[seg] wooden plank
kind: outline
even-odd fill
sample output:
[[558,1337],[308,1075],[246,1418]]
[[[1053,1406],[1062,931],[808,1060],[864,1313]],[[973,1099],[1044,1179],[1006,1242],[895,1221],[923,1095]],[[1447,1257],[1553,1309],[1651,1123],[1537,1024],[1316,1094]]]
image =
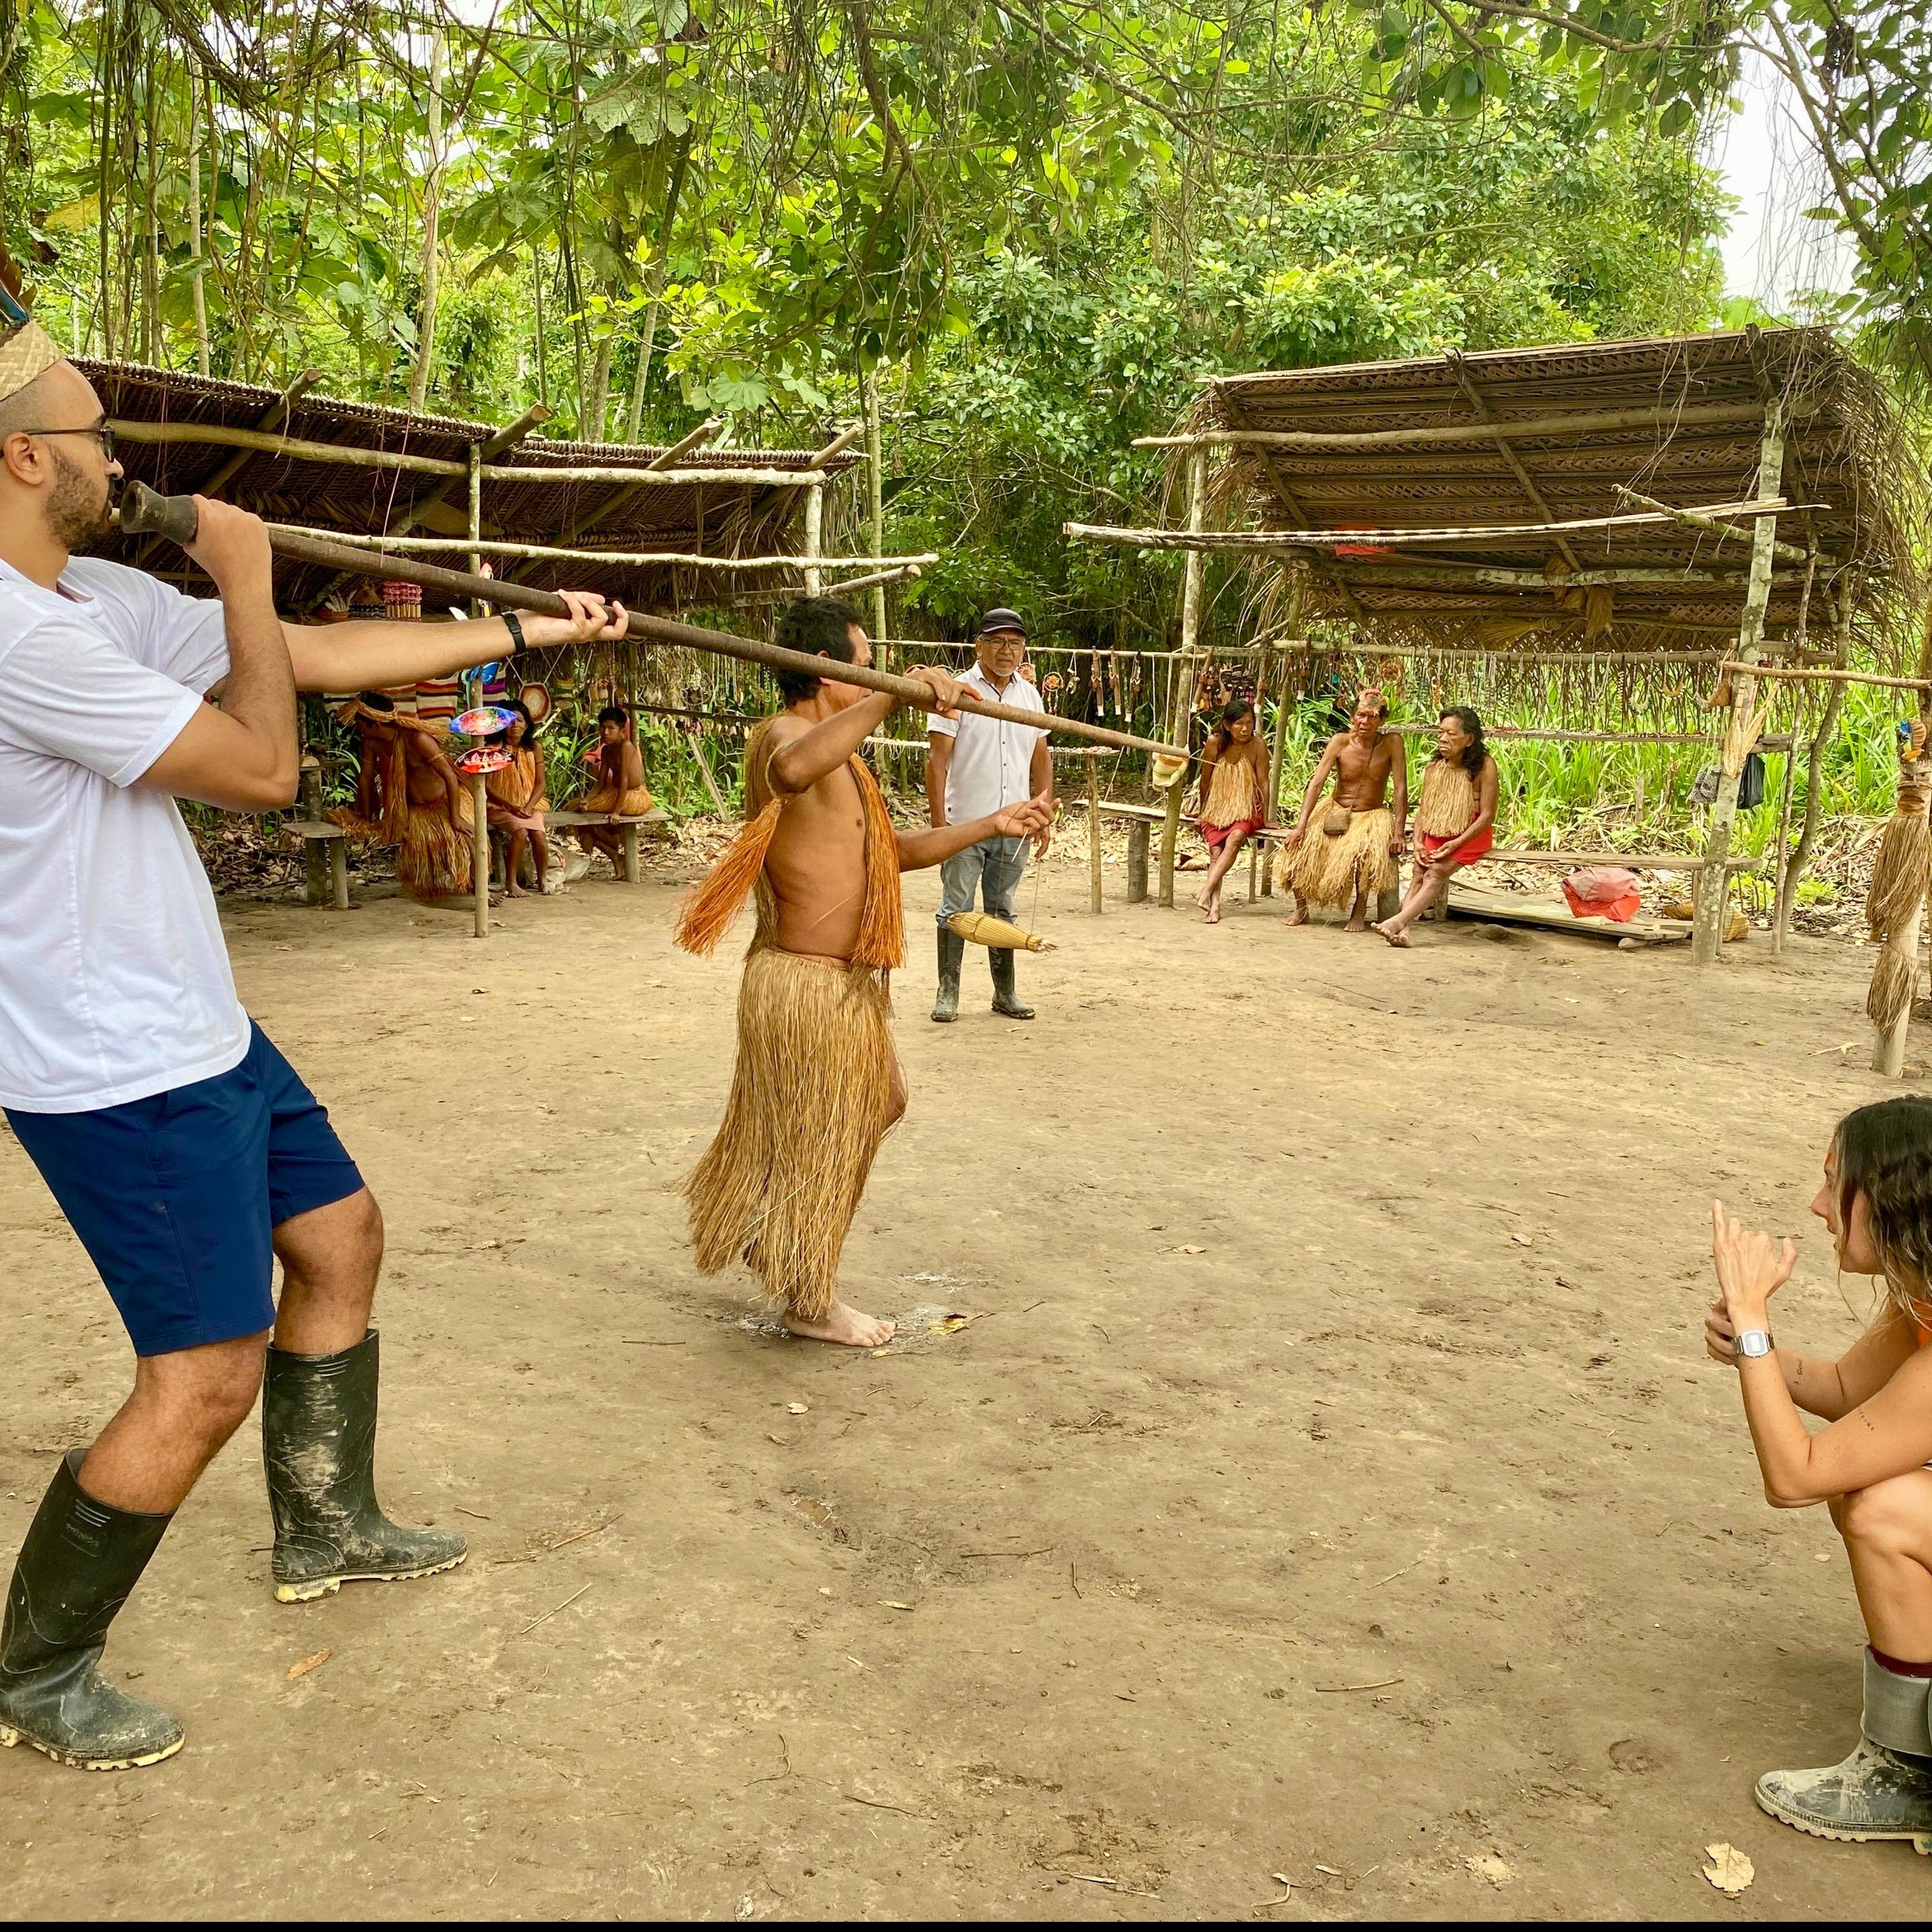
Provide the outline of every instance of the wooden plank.
[[1601,917],[1578,919],[1566,906],[1451,885],[1446,896],[1449,916],[1524,926],[1616,942],[1632,940],[1645,945],[1684,943],[1690,940],[1691,930],[1688,922],[1638,918],[1620,924]]
[[620,826],[668,827],[669,817],[662,809],[656,808],[645,814],[618,817],[614,820],[608,814],[567,810],[548,810],[546,813],[546,826],[598,826],[615,824]]

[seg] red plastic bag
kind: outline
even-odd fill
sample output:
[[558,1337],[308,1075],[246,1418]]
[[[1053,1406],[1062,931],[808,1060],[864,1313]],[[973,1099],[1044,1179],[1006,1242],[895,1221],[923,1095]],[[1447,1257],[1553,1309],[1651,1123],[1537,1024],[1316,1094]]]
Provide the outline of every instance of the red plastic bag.
[[1616,922],[1628,922],[1641,909],[1641,896],[1636,874],[1625,868],[1609,866],[1583,868],[1562,878],[1561,887],[1574,915],[1578,917],[1601,916]]

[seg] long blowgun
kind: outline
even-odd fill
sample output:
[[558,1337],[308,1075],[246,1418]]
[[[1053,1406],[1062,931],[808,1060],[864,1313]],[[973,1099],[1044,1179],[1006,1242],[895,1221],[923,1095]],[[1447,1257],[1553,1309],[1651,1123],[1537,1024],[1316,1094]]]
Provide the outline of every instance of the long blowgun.
[[[359,575],[376,572],[456,597],[550,615],[569,616],[568,605],[554,592],[470,574],[355,546],[272,528],[268,539],[277,554]],[[628,613],[628,635],[655,644],[697,650],[814,677],[835,676],[838,682],[883,692],[922,710],[930,705],[930,692],[923,683],[865,666],[829,663],[826,658],[657,616]],[[1090,742],[1174,758],[1186,755],[1181,748],[1074,720],[1002,704],[967,694],[958,700],[962,711],[1081,738]],[[118,520],[128,533],[158,532],[184,544],[194,541],[199,515],[192,496],[166,496],[137,481],[124,488]]]

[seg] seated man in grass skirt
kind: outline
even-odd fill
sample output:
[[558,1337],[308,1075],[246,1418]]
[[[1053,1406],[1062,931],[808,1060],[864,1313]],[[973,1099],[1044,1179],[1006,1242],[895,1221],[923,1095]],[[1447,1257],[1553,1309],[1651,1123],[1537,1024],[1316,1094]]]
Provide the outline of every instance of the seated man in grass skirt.
[[[336,1591],[344,1581],[421,1576],[464,1560],[460,1534],[398,1526],[377,1506],[372,1480],[378,1390],[377,1336],[368,1325],[383,1244],[381,1214],[320,1105],[238,1002],[213,896],[175,800],[250,812],[289,807],[297,792],[296,692],[371,689],[438,676],[515,641],[508,624],[284,626],[275,612],[268,533],[255,516],[202,499],[192,554],[219,594],[195,599],[142,571],[70,553],[104,533],[115,463],[111,427],[91,386],[8,292],[0,297],[0,1107],[102,1277],[134,1343],[134,1390],[92,1446],[62,1456],[25,1536],[0,1622],[0,1747],[26,1742],[62,1763],[103,1771],[156,1762],[181,1748],[183,1727],[166,1709],[107,1682],[97,1670],[110,1626],[202,1471],[261,1399],[277,1599],[295,1602]],[[617,634],[623,613],[572,592],[572,616],[531,620],[530,644],[566,644]]]
[[[958,824],[897,832],[859,748],[902,700],[834,679],[777,672],[785,709],[751,734],[745,753],[749,822],[686,902],[676,935],[686,950],[709,955],[746,899],[755,892],[758,917],[739,994],[737,1058],[724,1118],[712,1143],[683,1184],[698,1269],[712,1275],[740,1256],[760,1275],[792,1334],[848,1346],[874,1347],[890,1339],[895,1324],[852,1308],[836,1294],[839,1256],[880,1140],[905,1111],[906,1090],[891,1039],[888,974],[904,962],[901,872],[932,866],[985,839],[1028,838],[1046,830],[1051,807],[1032,798]],[[870,648],[856,611],[836,599],[812,597],[790,605],[778,624],[778,644],[838,664],[870,664]],[[932,691],[931,712],[950,715],[961,688],[944,670],[924,667],[908,674]]]
[[[1306,923],[1311,905],[1322,904],[1348,913],[1346,931],[1364,932],[1376,901],[1400,882],[1398,860],[1405,845],[1408,802],[1406,762],[1400,736],[1384,731],[1388,705],[1380,688],[1366,686],[1358,693],[1348,730],[1331,736],[1304,793],[1297,820],[1284,838],[1277,883],[1294,902],[1283,922],[1292,926]],[[1336,781],[1331,802],[1318,814],[1317,808],[1331,774]]]

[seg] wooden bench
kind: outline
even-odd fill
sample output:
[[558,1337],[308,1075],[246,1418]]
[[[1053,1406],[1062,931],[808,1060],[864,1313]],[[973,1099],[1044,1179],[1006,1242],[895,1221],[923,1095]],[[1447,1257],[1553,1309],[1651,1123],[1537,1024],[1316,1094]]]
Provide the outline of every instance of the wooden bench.
[[[641,882],[640,838],[644,828],[650,827],[654,836],[664,836],[671,824],[668,813],[655,806],[644,814],[620,816],[614,822],[621,835],[624,878],[627,884],[635,885]],[[567,810],[550,810],[546,814],[546,830],[580,826],[608,826],[614,822],[609,814]]]

